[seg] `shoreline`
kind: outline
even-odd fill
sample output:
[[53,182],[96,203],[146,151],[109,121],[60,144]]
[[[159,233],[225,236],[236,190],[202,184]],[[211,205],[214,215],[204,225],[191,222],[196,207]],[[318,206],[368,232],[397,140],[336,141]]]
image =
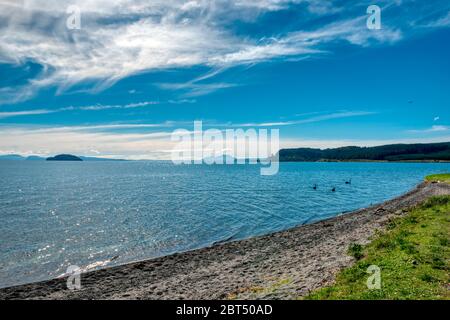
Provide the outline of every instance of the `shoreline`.
[[347,255],[348,246],[353,243],[366,244],[377,229],[383,228],[390,218],[404,214],[406,209],[422,202],[430,196],[450,193],[450,185],[439,183],[424,183],[398,197],[376,205],[317,222],[266,235],[230,242],[195,250],[88,272],[81,274],[81,290],[71,291],[66,288],[66,278],[50,280],[0,289],[0,299],[225,299],[229,298],[248,299],[293,299],[303,296],[316,289],[332,283],[337,272],[353,263],[354,259]]

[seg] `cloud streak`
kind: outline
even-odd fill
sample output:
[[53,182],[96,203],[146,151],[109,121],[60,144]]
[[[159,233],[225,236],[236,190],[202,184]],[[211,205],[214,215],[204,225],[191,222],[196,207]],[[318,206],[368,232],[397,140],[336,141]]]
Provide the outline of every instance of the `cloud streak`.
[[58,112],[58,110],[38,109],[34,110],[19,111],[11,112],[0,112],[0,119],[4,119],[5,118],[21,116],[36,115],[48,114],[51,113]]
[[431,127],[426,129],[414,130],[410,130],[407,132],[414,133],[428,133],[443,132],[450,131],[450,126],[442,125],[434,125]]
[[105,105],[97,104],[99,105],[81,106],[76,107],[72,106],[67,107],[52,109],[40,109],[28,110],[9,112],[0,112],[0,119],[22,116],[37,115],[56,113],[67,111],[98,111],[112,109],[128,109],[146,107],[152,105],[160,104],[159,102],[149,101],[144,101],[146,102],[141,102],[122,105]]
[[303,124],[320,122],[328,120],[355,117],[373,115],[377,112],[361,111],[340,111],[337,112],[315,116],[297,120],[283,121],[274,122],[252,123],[241,124],[236,126],[251,127],[278,127],[296,125]]

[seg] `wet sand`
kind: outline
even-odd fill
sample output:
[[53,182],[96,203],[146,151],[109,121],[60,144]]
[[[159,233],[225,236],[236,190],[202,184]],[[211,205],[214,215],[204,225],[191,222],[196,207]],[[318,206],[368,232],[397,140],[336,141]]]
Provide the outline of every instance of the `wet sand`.
[[339,270],[352,264],[353,260],[346,252],[351,243],[367,243],[376,230],[384,227],[391,217],[405,214],[407,208],[414,206],[433,195],[450,194],[450,185],[438,183],[422,183],[413,190],[399,197],[381,204],[359,210],[319,222],[267,235],[159,258],[85,273],[81,275],[81,290],[68,291],[65,278],[0,289],[0,299],[225,299],[229,298],[248,299],[294,299],[322,286],[332,283],[335,275]]

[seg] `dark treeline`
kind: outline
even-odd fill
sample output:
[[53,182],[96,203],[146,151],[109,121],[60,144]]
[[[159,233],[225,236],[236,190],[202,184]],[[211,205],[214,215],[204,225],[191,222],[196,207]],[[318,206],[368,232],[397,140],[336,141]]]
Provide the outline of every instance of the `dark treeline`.
[[353,146],[330,149],[299,148],[295,149],[283,149],[279,151],[280,161],[343,161],[358,160],[381,161],[415,161],[450,160],[450,141],[443,143],[413,144],[398,144],[370,147],[357,147]]

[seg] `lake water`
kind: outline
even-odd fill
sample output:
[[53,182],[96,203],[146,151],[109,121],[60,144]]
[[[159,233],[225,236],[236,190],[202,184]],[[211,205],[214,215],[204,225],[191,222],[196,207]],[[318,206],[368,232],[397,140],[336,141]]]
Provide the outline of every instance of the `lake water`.
[[[186,165],[176,166],[169,162],[58,162],[0,161],[0,287],[53,278],[65,273],[68,266],[75,265],[85,269],[106,265],[110,266],[207,246],[219,241],[240,239],[272,232],[323,219],[389,199],[406,192],[417,184],[428,174],[450,171],[449,163],[282,163],[278,175],[261,177],[258,165]],[[347,179],[352,179],[352,185],[344,184]],[[317,191],[311,187],[318,184]],[[332,187],[336,187],[336,192],[331,192]]]

